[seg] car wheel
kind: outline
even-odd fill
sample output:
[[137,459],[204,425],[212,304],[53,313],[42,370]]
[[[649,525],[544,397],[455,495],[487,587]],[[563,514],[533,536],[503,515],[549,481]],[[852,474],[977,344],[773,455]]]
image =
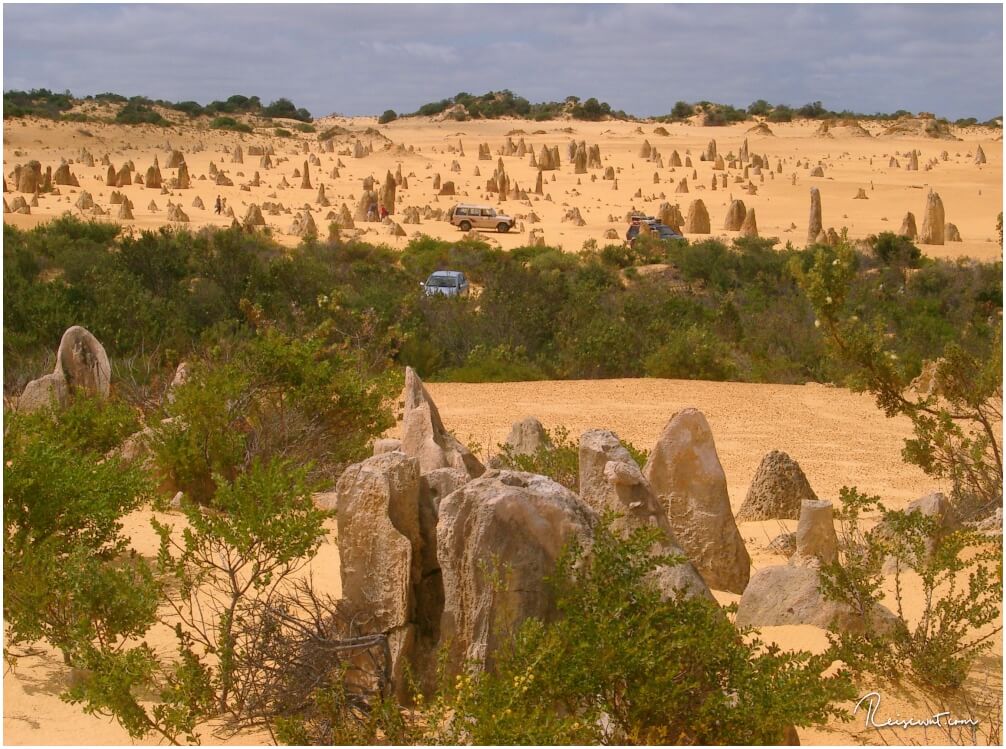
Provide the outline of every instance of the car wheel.
[[459,227],[463,232],[467,232],[471,230],[472,226],[469,221],[460,221]]
[[497,229],[499,233],[506,233],[510,230],[510,225],[504,222],[498,223]]

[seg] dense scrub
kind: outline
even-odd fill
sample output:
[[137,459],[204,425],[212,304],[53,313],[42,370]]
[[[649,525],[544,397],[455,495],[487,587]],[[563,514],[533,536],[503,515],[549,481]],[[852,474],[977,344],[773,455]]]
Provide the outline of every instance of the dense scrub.
[[161,99],[153,100],[143,96],[126,97],[119,94],[108,92],[82,98],[75,97],[68,91],[56,93],[46,89],[33,89],[29,91],[10,90],[3,93],[4,119],[31,116],[53,119],[101,119],[84,115],[69,115],[65,113],[79,103],[92,101],[112,105],[123,105],[111,121],[118,124],[143,124],[166,125],[172,124],[151,108],[155,105],[167,109],[183,112],[191,117],[249,114],[267,118],[286,118],[308,123],[313,120],[309,110],[298,107],[288,99],[282,97],[264,106],[258,96],[233,95],[224,100],[215,100],[204,106],[192,100],[176,102]]
[[[4,227],[5,390],[13,394],[40,372],[64,329],[83,324],[102,341],[119,370],[115,377],[140,386],[194,351],[237,330],[272,325],[293,336],[310,332],[328,345],[354,348],[372,373],[411,364],[424,378],[469,381],[649,376],[787,383],[814,381],[845,382],[857,369],[828,349],[813,308],[796,275],[813,264],[815,251],[776,247],[773,240],[639,242],[633,250],[615,245],[574,254],[550,248],[494,249],[480,242],[416,238],[401,252],[354,242],[307,242],[287,251],[264,235],[232,230],[183,231],[163,229],[125,238],[113,224],[83,223],[67,217],[30,231]],[[845,299],[851,310],[881,326],[907,377],[913,377],[952,340],[989,340],[1002,308],[1001,264],[926,259],[906,241],[884,234],[850,256],[854,265]],[[432,271],[443,267],[465,271],[477,289],[468,299],[425,297],[416,285]],[[671,264],[670,274],[639,272],[654,263]]]
[[439,114],[454,106],[461,105],[465,110],[455,115],[456,119],[497,119],[503,117],[513,117],[535,120],[556,119],[567,113],[575,119],[598,121],[609,117],[619,119],[632,119],[625,112],[612,110],[611,106],[592,97],[582,102],[579,97],[569,96],[562,102],[548,102],[534,103],[507,90],[487,92],[479,97],[463,92],[451,98],[425,104],[410,116],[420,115],[427,116]]

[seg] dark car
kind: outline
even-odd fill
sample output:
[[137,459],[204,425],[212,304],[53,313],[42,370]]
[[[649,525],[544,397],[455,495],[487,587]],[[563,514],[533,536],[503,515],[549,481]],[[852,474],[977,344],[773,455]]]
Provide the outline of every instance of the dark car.
[[682,239],[684,236],[673,228],[662,223],[654,219],[643,219],[638,222],[634,221],[627,231],[626,236],[626,242],[633,243],[640,233],[640,224],[645,222],[649,228],[649,231],[661,240],[676,239]]

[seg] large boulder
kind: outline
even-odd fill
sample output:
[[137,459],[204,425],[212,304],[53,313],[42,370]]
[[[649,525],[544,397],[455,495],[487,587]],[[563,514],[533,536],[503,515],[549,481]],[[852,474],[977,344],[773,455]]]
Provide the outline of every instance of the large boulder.
[[824,628],[834,628],[842,632],[861,633],[867,631],[885,631],[894,626],[895,617],[887,608],[878,605],[864,615],[846,604],[827,600],[821,592],[820,571],[821,564],[835,559],[836,543],[830,502],[806,500],[803,505],[796,535],[796,550],[788,564],[762,568],[752,576],[739,602],[736,617],[737,626],[771,626],[808,624]]
[[28,383],[17,401],[17,410],[21,412],[31,412],[49,407],[58,407],[63,405],[67,402],[69,395],[66,381],[60,373],[50,373]]
[[422,576],[423,539],[420,527],[420,469],[418,461],[399,452],[389,452],[348,467],[337,483],[335,512],[338,526],[337,536],[343,597],[357,621],[361,634],[387,634],[391,653],[392,681],[398,691],[405,687],[405,667],[413,658],[417,633],[417,595]]
[[743,522],[776,519],[799,519],[802,499],[818,499],[798,463],[784,452],[773,450],[765,455],[757,469],[744,501],[736,516],[736,521]]
[[411,367],[406,367],[404,398],[404,411],[402,427],[402,452],[418,459],[423,473],[427,473],[438,468],[451,467],[463,470],[471,477],[480,476],[485,469],[476,457],[445,428],[435,405],[417,374]]
[[587,546],[596,520],[594,513],[569,490],[546,477],[522,472],[493,470],[468,483],[441,500],[437,528],[437,552],[443,580],[444,608],[440,631],[441,642],[447,646],[448,675],[459,672],[466,664],[489,665],[495,650],[513,629],[530,616],[549,621],[555,614],[555,596],[545,579],[555,572],[557,560],[565,545],[573,540]]
[[709,213],[701,199],[696,199],[691,204],[689,208],[685,223],[685,232],[688,234],[709,234],[711,231]]
[[693,407],[677,413],[669,420],[648,459],[643,472],[666,511],[674,538],[679,542],[710,588],[741,594],[748,582],[750,571],[750,559],[732,513],[728,494],[725,474],[719,461],[710,427],[703,414]]
[[812,625],[825,629],[833,627],[842,632],[858,633],[891,629],[896,618],[888,609],[879,605],[867,616],[863,616],[845,604],[825,599],[820,588],[819,570],[812,566],[786,564],[759,569],[752,577],[739,602],[736,617],[736,625],[759,627],[789,625]]
[[551,444],[545,429],[541,422],[535,416],[529,416],[513,424],[506,440],[505,444],[511,455],[532,455]]
[[71,393],[80,390],[89,395],[105,399],[109,396],[111,372],[110,363],[102,344],[87,330],[80,326],[71,326],[62,336],[57,353],[55,373],[64,378]]
[[610,510],[620,516],[615,522],[614,530],[629,533],[640,528],[657,527],[663,532],[663,539],[655,550],[658,554],[685,557],[685,562],[672,566],[663,566],[654,571],[651,579],[664,596],[672,596],[680,592],[690,596],[712,597],[707,585],[674,537],[666,512],[633,458],[614,433],[606,430],[589,430],[581,435],[579,447],[579,488],[581,497],[598,515]]

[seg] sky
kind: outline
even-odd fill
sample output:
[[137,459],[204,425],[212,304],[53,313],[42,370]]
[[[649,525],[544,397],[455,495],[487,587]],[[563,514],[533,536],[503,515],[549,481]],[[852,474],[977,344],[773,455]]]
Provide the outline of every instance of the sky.
[[438,5],[4,4],[3,9],[3,90],[43,88],[83,95],[105,92],[205,103],[237,93],[260,96],[264,104],[284,96],[318,116],[379,114],[388,108],[403,113],[463,91],[474,94],[506,88],[534,102],[593,96],[635,116],[667,114],[676,100],[707,100],[744,107],[757,99],[796,106],[818,100],[831,109],[863,112],[928,111],[953,119],[970,116],[985,120],[1003,112],[1003,6],[998,4],[727,5],[687,4]]

